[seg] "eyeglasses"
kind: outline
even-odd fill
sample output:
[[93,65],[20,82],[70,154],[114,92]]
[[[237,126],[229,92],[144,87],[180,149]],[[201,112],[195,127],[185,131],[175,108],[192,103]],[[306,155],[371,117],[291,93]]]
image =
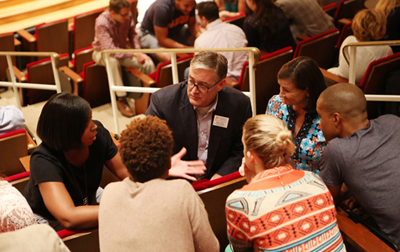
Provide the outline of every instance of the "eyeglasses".
[[218,81],[213,85],[209,87],[205,86],[201,84],[196,84],[191,80],[186,79],[186,83],[185,84],[191,89],[195,87],[197,87],[198,91],[203,93],[207,93],[209,90],[210,89],[218,84],[222,79],[221,79]]
[[125,14],[122,14],[118,13],[119,15],[125,18],[126,17],[129,15],[129,12]]

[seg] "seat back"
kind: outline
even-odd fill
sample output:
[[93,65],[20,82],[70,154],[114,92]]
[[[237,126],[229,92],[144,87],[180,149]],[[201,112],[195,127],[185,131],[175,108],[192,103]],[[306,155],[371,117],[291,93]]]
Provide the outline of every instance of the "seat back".
[[[55,85],[54,75],[53,72],[51,62],[49,58],[30,63],[27,66],[27,82],[29,83],[48,84]],[[51,95],[55,94],[55,91],[42,90],[36,89],[24,89],[24,93],[27,95],[24,98],[24,104],[28,103],[31,104],[47,100],[51,97]],[[56,66],[57,69],[62,66],[68,66],[69,57],[68,54],[59,55],[59,60]]]
[[74,38],[74,51],[91,46],[92,42],[94,41],[95,31],[95,22],[96,18],[105,10],[102,8],[83,13],[75,16],[74,19],[74,28],[73,32]]
[[365,0],[341,0],[338,6],[335,14],[334,17],[335,24],[337,24],[337,21],[343,18],[346,18],[352,20],[356,13],[360,10],[364,8],[365,8],[363,2],[364,4]]
[[94,61],[84,64],[84,69],[83,74],[84,82],[82,86],[82,90],[78,91],[79,95],[83,97],[84,99],[88,101],[92,108],[105,104],[110,102],[110,93],[109,89],[107,73],[105,67],[97,65]]
[[239,13],[241,14],[224,19],[221,20],[224,22],[230,23],[236,25],[241,28],[243,29],[244,21],[246,17],[246,14],[244,13]]
[[80,230],[76,231],[63,230],[56,232],[63,241],[70,251],[77,252],[98,252],[100,251],[99,242],[99,236],[98,231],[97,229],[89,232],[85,232]]
[[68,19],[65,19],[57,21],[43,24],[36,26],[36,32],[35,32],[37,40],[37,52],[55,52],[61,54],[69,53],[69,40],[68,23]]
[[[286,47],[275,52],[267,54],[261,57],[256,67],[255,81],[256,87],[256,108],[257,114],[264,114],[269,100],[272,96],[279,93],[279,85],[277,81],[277,74],[283,65],[292,59],[293,51],[291,47]],[[240,87],[241,91],[249,91],[249,80],[248,61],[243,66],[241,75],[239,79]]]
[[335,14],[337,10],[337,5],[336,3],[332,3],[328,5],[327,5],[323,7],[322,6],[323,11],[329,15],[329,16],[334,17]]
[[224,251],[225,247],[229,244],[226,227],[227,228],[225,212],[225,203],[228,196],[235,190],[243,187],[247,183],[244,177],[241,177],[236,179],[220,184],[204,190],[198,191],[198,193],[204,204],[207,212],[212,229],[218,240],[220,244],[221,251]]
[[332,60],[334,53],[334,49],[339,37],[339,30],[336,28],[331,30],[309,38],[301,41],[298,43],[294,54],[294,58],[301,56],[306,56],[311,58],[315,60],[318,65],[319,66],[325,69],[330,68]]
[[[6,33],[4,34],[0,34],[0,51],[15,51],[14,38],[14,34],[12,33]],[[5,56],[0,56],[0,80],[6,80],[7,78],[6,70],[8,67],[7,61]],[[12,62],[14,66],[16,64],[16,60],[15,57],[12,57]]]
[[23,194],[26,186],[28,184],[29,180],[30,171],[27,171],[20,173],[10,176],[4,178],[4,180],[8,181],[11,185],[15,187],[21,194]]
[[[385,94],[384,85],[390,72],[396,69],[400,69],[400,52],[384,58],[376,60],[370,63],[362,80],[359,85],[365,94]],[[368,114],[369,118],[377,118],[380,114],[379,105],[378,107],[377,102],[373,102],[369,101],[367,104]]]
[[338,64],[338,60],[339,56],[340,48],[343,42],[348,36],[353,35],[352,24],[352,22],[347,22],[343,27],[340,33],[339,39],[338,40],[335,46],[334,50],[334,54],[332,58],[332,64],[330,65],[334,66]]
[[[157,85],[157,87],[161,88],[169,85],[174,84],[173,81],[171,67],[172,69],[171,62],[167,62],[165,63],[159,64],[156,71],[158,72],[158,73],[155,80]],[[184,79],[184,70],[190,66],[190,62],[193,56],[193,54],[187,56],[183,57],[177,59],[177,65],[179,82],[183,81]]]
[[1,135],[0,136],[0,174],[7,176],[11,176],[25,171],[19,160],[19,158],[23,157],[28,155],[26,133],[26,129],[21,129]]
[[74,51],[74,71],[79,74],[79,73],[83,72],[83,65],[94,60],[92,58],[93,51],[93,47],[91,46],[88,47],[82,48],[78,50]]

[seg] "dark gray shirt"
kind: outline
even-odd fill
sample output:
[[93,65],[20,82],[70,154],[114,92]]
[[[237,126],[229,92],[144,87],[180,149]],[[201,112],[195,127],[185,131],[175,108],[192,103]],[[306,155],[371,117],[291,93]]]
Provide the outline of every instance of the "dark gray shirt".
[[339,186],[344,182],[358,202],[363,208],[376,222],[381,230],[400,247],[400,194],[398,194],[400,178],[400,118],[393,115],[385,115],[370,121],[369,125],[365,128],[358,130],[349,137],[332,139],[327,145],[321,159],[322,165],[322,169],[320,176],[328,186]]

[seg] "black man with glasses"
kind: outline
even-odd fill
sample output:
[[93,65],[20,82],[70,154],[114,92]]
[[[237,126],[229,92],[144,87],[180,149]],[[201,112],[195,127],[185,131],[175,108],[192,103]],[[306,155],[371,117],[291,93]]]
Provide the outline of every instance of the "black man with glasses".
[[[241,163],[243,155],[243,146],[241,140],[243,123],[252,116],[250,99],[241,92],[225,85],[228,65],[226,58],[222,55],[211,51],[204,51],[195,55],[191,62],[188,78],[184,82],[163,88],[152,95],[150,105],[146,113],[148,115],[153,115],[165,120],[173,133],[174,141],[174,154],[179,152],[184,160],[188,160],[186,169],[179,170],[171,169],[170,176],[185,177],[190,180],[195,180],[201,178],[214,179],[237,171]],[[204,174],[199,172],[206,167]]]
[[[130,2],[127,0],[110,0],[109,9],[105,11],[96,19],[95,30],[95,37],[92,45],[94,49],[92,57],[94,61],[99,65],[105,66],[105,63],[101,56],[101,51],[108,49],[121,49],[132,48],[139,49],[141,48],[135,28],[135,22],[130,11]],[[110,55],[111,71],[116,86],[122,86],[124,85],[122,77],[121,65],[125,67],[133,67],[148,75],[155,70],[154,64],[150,57],[142,53],[116,53]],[[116,94],[118,98],[117,101],[118,108],[124,116],[131,117],[136,114],[131,108],[127,100],[127,96],[126,92],[117,91]],[[127,41],[129,38],[129,44]]]

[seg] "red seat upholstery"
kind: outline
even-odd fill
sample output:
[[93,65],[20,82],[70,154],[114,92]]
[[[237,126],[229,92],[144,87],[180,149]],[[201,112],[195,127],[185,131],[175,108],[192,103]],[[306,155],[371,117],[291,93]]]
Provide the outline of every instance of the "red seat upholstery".
[[192,183],[193,188],[197,191],[203,190],[220,184],[230,181],[234,179],[242,177],[239,172],[235,172],[233,173],[219,178],[209,181],[211,180],[203,179]]

